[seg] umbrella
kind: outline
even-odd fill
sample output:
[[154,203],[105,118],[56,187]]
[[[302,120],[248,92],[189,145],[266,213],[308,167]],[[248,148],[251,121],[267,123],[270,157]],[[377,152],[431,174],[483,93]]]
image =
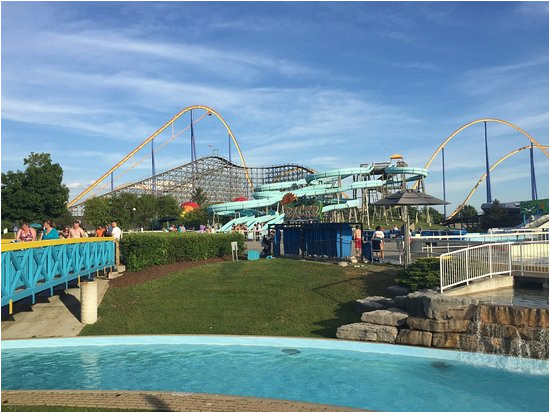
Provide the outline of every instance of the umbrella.
[[410,189],[398,191],[372,204],[372,205],[383,206],[416,206],[439,205],[445,205],[450,203],[425,193]]
[[413,206],[442,205],[449,204],[449,203],[425,193],[410,189],[398,191],[372,204],[378,206],[402,206],[404,210],[403,212],[405,216],[404,231],[404,242],[405,256],[404,261],[406,267],[410,260],[410,250],[409,239],[410,235],[409,231],[408,214],[408,206]]
[[34,223],[33,223],[29,225],[30,227],[38,229],[40,229],[44,226],[42,224]]

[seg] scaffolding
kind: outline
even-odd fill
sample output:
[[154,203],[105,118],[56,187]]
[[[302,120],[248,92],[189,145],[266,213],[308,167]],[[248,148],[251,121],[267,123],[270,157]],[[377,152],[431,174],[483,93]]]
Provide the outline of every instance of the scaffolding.
[[[120,186],[109,192],[100,195],[97,197],[108,197],[118,193],[131,193],[139,195],[149,194],[158,195],[170,195],[181,203],[190,200],[193,189],[199,187],[204,190],[210,203],[219,203],[231,201],[238,197],[251,197],[253,190],[247,180],[244,167],[233,163],[227,159],[219,156],[207,156],[179,166],[145,179],[132,183]],[[296,164],[283,164],[263,167],[246,167],[248,174],[254,186],[264,184],[285,181],[301,180],[314,171],[304,166]],[[74,216],[83,216],[85,201],[68,208]]]

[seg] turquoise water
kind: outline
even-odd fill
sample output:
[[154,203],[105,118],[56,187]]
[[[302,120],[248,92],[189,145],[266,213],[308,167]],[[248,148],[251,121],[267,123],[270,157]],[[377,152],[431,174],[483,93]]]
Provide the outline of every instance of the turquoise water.
[[[59,341],[57,347],[54,340],[25,341],[18,349],[17,342],[2,342],[2,389],[65,389],[146,390],[213,393],[286,399],[388,411],[548,411],[548,363],[531,360],[523,362],[506,357],[478,358],[452,351],[417,351],[412,347],[350,343],[350,350],[345,350],[342,342],[337,342],[338,349],[330,349],[332,340],[245,339],[247,345],[231,345],[244,340],[230,337],[227,345],[219,345],[223,340],[218,337],[199,345],[196,340],[164,340],[162,336],[157,339],[167,344],[147,344],[127,345],[131,338],[106,345],[107,341],[88,346],[85,339]],[[29,347],[47,342],[48,347]]]

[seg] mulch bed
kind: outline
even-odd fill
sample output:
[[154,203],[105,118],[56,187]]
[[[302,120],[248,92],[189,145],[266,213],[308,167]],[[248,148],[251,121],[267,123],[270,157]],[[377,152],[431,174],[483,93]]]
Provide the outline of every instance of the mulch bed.
[[186,261],[154,266],[138,272],[126,272],[121,276],[109,281],[109,287],[127,287],[143,283],[155,279],[160,278],[172,273],[182,271],[199,266],[208,264],[231,261],[233,260],[229,255],[225,257],[215,257],[200,261]]

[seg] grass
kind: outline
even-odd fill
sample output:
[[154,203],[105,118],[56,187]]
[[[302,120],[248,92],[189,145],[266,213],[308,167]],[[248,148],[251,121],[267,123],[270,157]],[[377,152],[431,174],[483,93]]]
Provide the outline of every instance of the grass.
[[107,411],[120,412],[129,411],[127,412],[136,411],[146,411],[148,410],[120,409],[95,408],[89,407],[63,406],[35,405],[2,405],[1,411],[6,412],[72,412],[100,412]]
[[393,284],[396,272],[391,266],[366,265],[361,268],[341,267],[335,265],[284,259],[230,262],[206,265],[130,287],[109,289],[99,309],[98,323],[84,327],[81,335],[150,334],[220,334],[319,337],[334,337],[337,326],[358,321],[360,316],[354,312],[354,300],[370,295],[386,295],[386,287]]

